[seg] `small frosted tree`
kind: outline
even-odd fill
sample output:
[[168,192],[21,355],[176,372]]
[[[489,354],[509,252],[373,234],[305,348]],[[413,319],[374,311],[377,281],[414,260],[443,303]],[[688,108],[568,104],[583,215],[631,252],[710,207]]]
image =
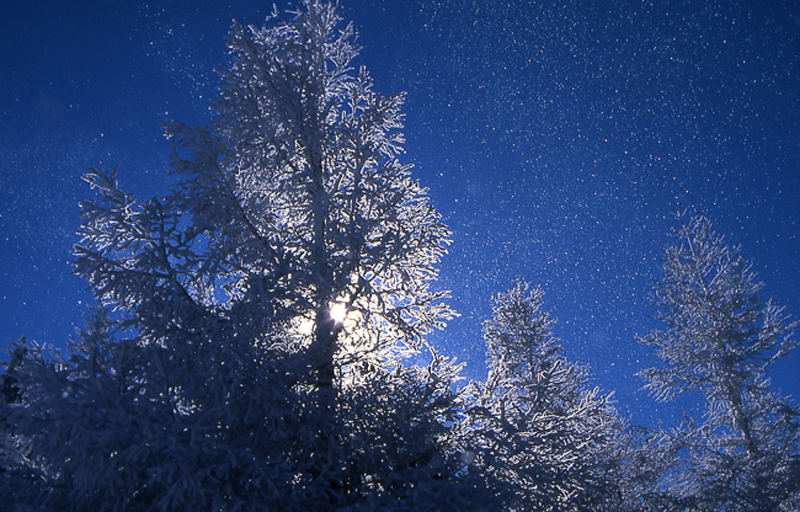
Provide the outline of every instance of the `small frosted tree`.
[[472,385],[467,400],[466,449],[476,464],[502,492],[508,493],[508,509],[518,511],[575,510],[602,509],[603,505],[614,509],[616,495],[611,477],[616,463],[611,448],[621,426],[609,401],[610,397],[588,387],[587,368],[568,362],[563,355],[559,340],[551,333],[554,321],[542,307],[543,291],[538,288],[531,290],[526,282],[517,281],[512,289],[495,297],[492,318],[484,323],[484,339],[487,345],[489,373],[486,383]]
[[787,355],[796,344],[790,335],[798,323],[789,321],[782,308],[760,299],[758,293],[762,287],[750,263],[740,255],[739,248],[729,246],[705,217],[686,218],[679,216],[680,226],[674,233],[677,243],[666,248],[663,278],[655,293],[664,330],[656,330],[640,340],[657,351],[665,366],[643,371],[648,387],[657,399],[667,402],[686,392],[699,394],[705,401],[703,421],[691,418],[671,432],[662,432],[663,439],[677,456],[664,488],[672,502],[671,509],[735,511],[797,510],[800,505],[800,426],[797,420],[799,412],[787,399],[772,392],[765,373],[770,364]]
[[423,335],[451,316],[442,293],[429,288],[450,235],[421,188],[398,158],[402,150],[402,94],[386,97],[375,93],[365,68],[354,71],[351,63],[358,53],[351,24],[343,26],[333,4],[305,0],[289,22],[275,14],[266,28],[233,26],[228,41],[231,56],[211,126],[194,129],[175,122],[166,129],[175,146],[171,165],[179,183],[167,197],[141,202],[121,190],[115,172],[89,171],[84,177],[100,198],[82,204],[81,240],[75,247],[75,272],[89,282],[101,306],[73,341],[69,356],[48,358],[45,348],[34,343],[19,345],[26,356],[7,370],[21,390],[20,400],[9,407],[8,422],[33,453],[29,466],[39,477],[36,507],[69,510],[344,510],[382,503],[383,509],[440,509],[475,491],[457,478],[445,426],[453,422],[452,384],[461,366],[437,357],[428,369],[403,367],[403,357],[424,347]]

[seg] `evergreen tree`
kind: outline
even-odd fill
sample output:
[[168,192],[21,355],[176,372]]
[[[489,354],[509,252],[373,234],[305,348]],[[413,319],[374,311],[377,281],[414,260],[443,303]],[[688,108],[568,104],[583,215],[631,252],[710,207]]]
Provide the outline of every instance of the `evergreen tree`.
[[665,274],[656,294],[664,329],[654,331],[640,341],[656,349],[665,366],[644,371],[648,387],[659,401],[668,401],[688,391],[704,398],[705,411],[702,421],[690,418],[674,430],[660,433],[662,440],[676,457],[661,484],[673,510],[768,511],[800,509],[800,425],[797,420],[799,412],[789,401],[770,390],[770,382],[765,373],[769,365],[789,353],[796,345],[790,335],[798,323],[789,321],[782,308],[760,299],[758,293],[762,287],[751,265],[740,254],[739,248],[727,245],[723,237],[715,232],[710,221],[702,216],[687,220],[680,215],[680,227],[675,231],[676,244],[666,249],[664,267]]
[[441,293],[428,289],[450,235],[407,166],[399,163],[402,94],[386,97],[376,94],[365,68],[353,73],[351,61],[357,56],[351,25],[342,26],[334,5],[307,0],[289,22],[275,16],[266,28],[234,26],[228,39],[232,58],[215,109],[218,115],[210,126],[195,129],[176,123],[166,128],[175,145],[172,166],[180,181],[168,196],[142,203],[120,189],[115,172],[90,171],[85,177],[100,199],[84,203],[74,271],[89,282],[101,306],[71,343],[69,357],[47,356],[45,347],[32,343],[17,347],[24,356],[5,369],[20,391],[19,400],[5,408],[12,436],[31,451],[19,464],[37,476],[29,482],[35,508],[66,510],[439,510],[480,503],[478,484],[459,476],[449,426],[454,421],[455,399],[452,388],[461,366],[436,356],[428,368],[403,367],[403,357],[424,347],[423,335],[451,316]]
[[617,464],[612,448],[622,428],[610,403],[610,396],[588,387],[587,368],[565,360],[559,340],[552,334],[553,319],[542,308],[543,291],[538,288],[531,290],[526,282],[517,281],[512,289],[495,297],[492,318],[484,324],[484,336],[488,351],[489,376],[484,384],[473,384],[468,401],[468,423],[465,436],[475,458],[475,463],[501,492],[508,493],[508,509],[518,511],[603,510],[617,510],[618,493],[612,479]]
[[19,503],[25,503],[31,500],[37,481],[36,462],[31,460],[27,439],[19,435],[11,417],[12,409],[17,406],[21,398],[21,389],[18,379],[13,376],[15,372],[27,355],[27,348],[24,338],[8,352],[10,359],[5,365],[5,371],[0,377],[0,443],[0,501],[10,508],[15,506]]

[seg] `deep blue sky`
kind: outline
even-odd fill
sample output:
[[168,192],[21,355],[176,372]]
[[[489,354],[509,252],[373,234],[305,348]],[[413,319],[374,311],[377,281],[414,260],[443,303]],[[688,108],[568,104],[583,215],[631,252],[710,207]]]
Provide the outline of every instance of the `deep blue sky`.
[[[454,244],[442,265],[441,286],[452,290],[452,303],[462,315],[432,340],[441,351],[468,362],[467,378],[485,376],[480,324],[490,313],[490,295],[506,290],[517,275],[543,287],[569,357],[592,365],[595,383],[616,394],[620,410],[637,422],[650,423],[657,411],[634,374],[657,360],[634,339],[652,328],[650,294],[660,274],[659,259],[676,211],[684,206],[710,216],[730,241],[741,244],[766,286],[765,293],[800,318],[800,8],[794,1],[699,2],[667,0],[661,2],[341,0],[341,13],[355,24],[363,50],[359,63],[369,68],[381,93],[407,91],[406,156],[453,231]],[[177,120],[192,124],[206,123],[218,80],[213,70],[225,65],[224,37],[234,17],[245,23],[262,23],[272,2],[209,2],[180,0],[148,3],[118,2],[4,2],[0,10],[0,326],[3,347],[22,336],[62,347],[90,301],[83,283],[69,273],[70,250],[79,224],[78,202],[92,196],[79,177],[88,167],[118,167],[121,185],[143,199],[166,192],[168,144],[161,136],[160,123]],[[776,366],[775,384],[800,399],[799,354]]]

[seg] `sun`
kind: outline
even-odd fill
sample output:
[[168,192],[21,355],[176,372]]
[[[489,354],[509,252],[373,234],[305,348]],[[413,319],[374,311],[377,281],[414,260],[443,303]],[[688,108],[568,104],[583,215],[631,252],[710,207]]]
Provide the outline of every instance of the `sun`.
[[330,308],[330,316],[336,324],[342,324],[347,316],[347,306],[343,303],[333,303]]

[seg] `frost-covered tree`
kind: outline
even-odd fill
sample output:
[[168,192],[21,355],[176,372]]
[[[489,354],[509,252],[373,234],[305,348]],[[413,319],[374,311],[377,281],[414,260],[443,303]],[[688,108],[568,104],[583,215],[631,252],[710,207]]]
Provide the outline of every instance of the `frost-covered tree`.
[[518,511],[603,510],[617,510],[618,494],[612,478],[617,464],[612,448],[621,428],[608,396],[588,386],[587,367],[566,361],[559,340],[551,333],[554,321],[542,307],[543,291],[539,288],[531,289],[524,281],[517,281],[512,289],[495,297],[492,318],[484,324],[484,339],[487,345],[489,374],[485,384],[473,384],[468,396],[467,414],[470,419],[465,428],[465,451],[501,492],[508,494],[508,509]]
[[[352,26],[342,26],[333,6],[309,0],[293,22],[262,28],[234,26],[228,41],[234,63],[225,71],[221,97],[215,106],[220,118],[208,129],[192,130],[176,123],[167,129],[176,142],[175,171],[186,178],[171,204],[192,216],[194,223],[184,238],[206,250],[192,257],[198,288],[221,288],[226,297],[248,306],[237,314],[245,321],[309,321],[313,326],[310,340],[315,378],[320,387],[332,387],[340,326],[331,318],[330,309],[337,303],[359,322],[358,335],[374,325],[384,334],[354,342],[357,359],[375,364],[400,342],[418,348],[421,335],[440,324],[450,313],[441,302],[442,293],[433,293],[427,288],[450,236],[418,183],[410,178],[408,165],[401,164],[397,157],[402,152],[401,115],[402,94],[385,97],[373,92],[371,80],[364,67],[354,74],[351,62],[357,55]],[[266,293],[273,298],[267,311],[255,307]]]
[[798,323],[790,321],[781,308],[768,301],[763,303],[758,294],[762,287],[750,263],[741,256],[738,247],[731,247],[714,231],[710,220],[700,216],[689,219],[679,215],[680,226],[674,233],[677,243],[665,249],[664,278],[655,292],[664,329],[654,331],[640,341],[656,349],[665,366],[644,370],[648,387],[657,399],[667,402],[688,391],[704,398],[704,414],[701,420],[690,418],[671,431],[661,433],[662,440],[676,456],[672,468],[666,472],[662,487],[671,501],[670,510],[767,511],[800,510],[800,412],[788,399],[770,391],[770,382],[765,373],[769,365],[788,354],[797,344],[790,336]]
[[458,475],[449,427],[454,421],[453,383],[461,366],[437,356],[428,368],[404,367],[403,357],[424,347],[423,335],[451,316],[442,293],[429,288],[450,235],[421,188],[398,158],[402,150],[400,94],[386,97],[374,92],[366,70],[351,68],[357,53],[352,26],[342,24],[334,5],[309,0],[286,22],[276,14],[265,28],[234,26],[228,39],[231,56],[211,126],[194,129],[177,123],[166,128],[175,145],[172,166],[179,182],[167,197],[140,202],[120,189],[115,172],[90,171],[84,178],[100,197],[82,204],[81,240],[75,247],[75,271],[89,282],[101,306],[72,341],[68,356],[50,355],[35,342],[16,347],[25,356],[5,370],[20,389],[20,399],[5,410],[14,435],[30,452],[22,462],[35,476],[35,507],[76,510],[444,510],[451,505],[480,502],[478,485]]
[[8,351],[9,359],[5,366],[5,371],[0,377],[0,444],[0,499],[7,508],[12,509],[18,504],[28,503],[32,498],[38,481],[36,463],[30,459],[30,452],[26,438],[19,435],[18,430],[11,415],[14,408],[18,405],[21,398],[21,388],[17,378],[13,376],[17,368],[24,360],[27,354],[24,337],[20,343]]

